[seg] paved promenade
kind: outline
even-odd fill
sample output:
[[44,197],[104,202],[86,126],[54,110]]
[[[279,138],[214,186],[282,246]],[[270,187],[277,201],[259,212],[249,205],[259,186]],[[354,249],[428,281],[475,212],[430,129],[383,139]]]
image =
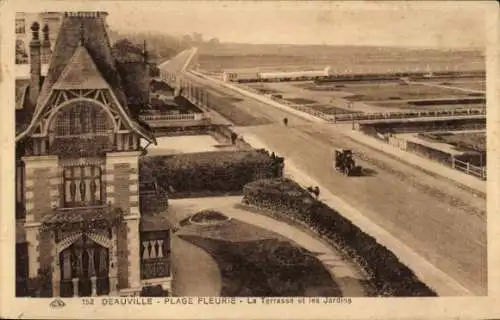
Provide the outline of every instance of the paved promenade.
[[[402,262],[409,266],[415,272],[418,277],[437,292],[441,296],[462,296],[473,295],[470,291],[416,253],[410,248],[372,221],[368,219],[361,213],[338,197],[334,195],[316,181],[297,168],[292,160],[287,160],[285,168],[286,175],[305,187],[310,186],[319,186],[321,191],[320,200],[324,202],[347,218],[353,222],[364,231],[377,239],[377,241],[388,248],[398,256]],[[247,135],[246,138],[249,143],[255,147],[269,149],[264,143],[254,136]]]

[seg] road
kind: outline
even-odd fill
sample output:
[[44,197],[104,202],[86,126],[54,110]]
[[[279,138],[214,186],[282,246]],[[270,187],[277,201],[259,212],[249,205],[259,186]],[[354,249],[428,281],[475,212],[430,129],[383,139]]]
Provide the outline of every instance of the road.
[[[477,295],[485,295],[487,278],[486,243],[486,200],[461,189],[450,182],[426,174],[415,168],[362,145],[343,135],[349,126],[313,123],[281,110],[247,98],[229,89],[223,88],[207,80],[192,76],[193,80],[207,88],[214,88],[218,91],[244,100],[234,104],[238,109],[274,123],[266,125],[237,127],[236,129],[243,135],[251,133],[271,147],[273,151],[289,159],[330,191],[363,213],[368,218],[382,227],[472,292]],[[350,148],[356,151],[357,158],[361,158],[360,164],[372,173],[368,176],[356,178],[343,176],[335,172],[332,167],[332,149],[337,147]],[[289,120],[289,127],[284,127],[281,121],[286,116]]]

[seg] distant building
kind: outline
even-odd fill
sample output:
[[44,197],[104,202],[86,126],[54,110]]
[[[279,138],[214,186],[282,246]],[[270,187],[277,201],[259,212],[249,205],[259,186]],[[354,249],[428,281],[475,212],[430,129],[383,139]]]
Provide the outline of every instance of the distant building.
[[23,13],[17,12],[15,19],[16,47],[16,64],[29,64],[30,49],[29,45],[30,39],[30,27],[34,22],[38,22],[40,24],[42,31],[47,25],[48,42],[42,42],[42,47],[45,51],[45,45],[49,44],[48,48],[50,52],[41,52],[46,55],[42,64],[45,64],[50,58],[50,53],[53,50],[61,24],[62,18],[62,13],[58,12],[28,13]]
[[123,80],[112,54],[105,24],[105,12],[68,12],[61,16],[61,25],[50,60],[46,76],[42,75],[42,47],[45,39],[40,38],[41,23],[35,22],[28,26],[27,15],[23,24],[18,20],[19,34],[32,32],[29,43],[29,78],[16,80],[16,296],[32,295],[35,288],[40,296],[138,295],[143,288],[153,284],[161,285],[169,291],[172,278],[170,268],[170,227],[163,217],[151,214],[147,207],[154,200],[160,198],[151,182],[145,201],[144,184],[139,182],[139,163],[143,150],[140,142],[156,143],[153,132],[130,111],[131,105],[146,103],[148,84],[147,59],[127,64],[128,78]]

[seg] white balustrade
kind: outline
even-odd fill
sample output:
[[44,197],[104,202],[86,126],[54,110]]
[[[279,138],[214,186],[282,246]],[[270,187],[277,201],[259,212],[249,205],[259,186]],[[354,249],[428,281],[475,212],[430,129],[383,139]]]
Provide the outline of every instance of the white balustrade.
[[157,257],[160,258],[164,257],[163,256],[163,244],[164,240],[157,240],[158,246],[158,253]]
[[151,259],[162,258],[164,257],[163,252],[163,246],[164,240],[159,239],[161,240],[147,240],[142,242],[143,248],[144,246],[144,251],[142,257],[143,260]]
[[148,259],[150,258],[149,251],[149,241],[143,241],[143,244],[142,242],[144,249],[142,260],[143,258],[143,260]]

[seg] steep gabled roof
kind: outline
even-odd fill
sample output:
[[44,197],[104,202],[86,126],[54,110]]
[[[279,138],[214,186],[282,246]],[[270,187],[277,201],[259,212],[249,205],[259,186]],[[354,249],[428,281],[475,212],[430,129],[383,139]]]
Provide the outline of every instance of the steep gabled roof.
[[[49,68],[38,98],[32,121],[26,132],[21,133],[16,139],[20,139],[32,130],[33,125],[36,121],[50,96],[53,89],[76,89],[79,83],[78,89],[85,89],[84,85],[93,89],[108,88],[116,98],[132,127],[149,140],[156,143],[152,132],[132,115],[128,107],[121,80],[116,68],[115,61],[111,52],[110,41],[106,30],[105,15],[97,13],[71,13],[64,16],[51,59]],[[98,87],[92,86],[93,83]],[[83,72],[87,74],[78,74]]]
[[53,87],[53,89],[67,90],[76,89],[104,89],[109,88],[109,86],[100,73],[91,57],[90,56],[88,50],[83,46],[79,46],[70,60],[64,69],[61,75]]
[[[83,37],[83,41],[89,54],[103,78],[108,84],[122,106],[126,109],[126,103],[120,80],[111,51],[110,45],[103,16],[68,15],[64,17],[54,49],[47,76],[42,87],[40,95],[37,102],[37,108],[43,107],[43,105],[55,83],[58,81],[65,68],[81,44],[80,38]],[[83,28],[83,35],[81,31]]]

